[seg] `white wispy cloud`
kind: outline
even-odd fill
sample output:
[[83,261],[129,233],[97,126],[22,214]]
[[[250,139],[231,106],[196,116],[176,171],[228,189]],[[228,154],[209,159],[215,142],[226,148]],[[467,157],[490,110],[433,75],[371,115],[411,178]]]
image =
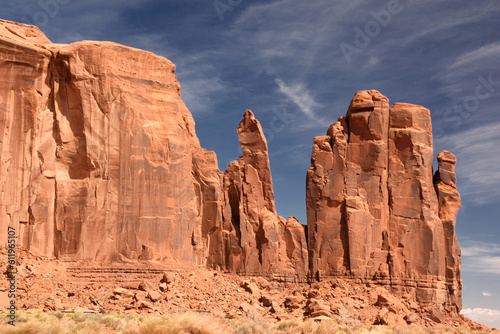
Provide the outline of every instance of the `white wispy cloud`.
[[[488,242],[471,240],[467,240],[462,243],[462,255],[463,259],[462,264],[462,271],[467,272],[486,273],[491,274],[500,275],[500,244]],[[483,292],[485,297],[490,292]]]
[[500,275],[500,256],[483,256],[483,257],[471,259],[470,261],[464,262],[463,271],[468,271]]
[[[419,19],[420,29],[411,29],[414,31],[402,43],[406,45],[419,41],[426,36],[433,35],[439,32],[448,31],[453,28],[463,25],[480,21],[491,15],[491,11],[486,10],[482,7],[477,7],[473,8],[471,13],[471,8],[463,9],[448,16],[443,16],[437,11],[433,14],[423,16]],[[438,1],[433,0],[428,2],[435,5]],[[439,16],[439,20],[435,19]]]
[[[432,70],[429,74],[430,79],[440,82],[433,93],[446,95],[452,99],[461,99],[470,94],[474,95],[474,90],[478,83],[476,79],[479,73],[491,72],[499,68],[500,62],[499,52],[500,42],[477,38],[471,40],[465,36],[463,44],[459,47],[453,47],[447,50],[442,50],[439,57],[425,64]],[[419,15],[417,26],[411,27],[411,31],[399,37],[399,45],[418,45],[430,41],[449,40],[449,36],[453,31],[466,30],[472,26],[478,25],[498,15],[500,11],[500,7],[496,6],[492,3],[485,3],[481,6],[458,6],[448,9],[447,15],[443,16],[441,10],[429,10],[423,15]],[[441,8],[446,3],[442,1],[430,1],[426,4],[426,8]],[[408,4],[408,8],[414,4]]]
[[[354,33],[353,29],[344,29],[344,23],[348,20],[349,12],[362,7],[363,2],[358,0],[354,1],[336,3],[328,0],[321,0],[309,2],[277,0],[265,3],[249,4],[230,28],[228,34],[231,38],[243,41],[252,41],[240,45],[240,50],[244,50],[245,59],[250,59],[254,65],[255,69],[275,78],[280,90],[310,118],[326,112],[324,105],[318,104],[319,96],[332,96],[326,93],[330,88],[318,79],[319,74],[328,73],[332,68],[345,69],[346,61],[338,45],[345,40],[352,42]],[[327,79],[338,82],[338,87],[343,87],[341,76],[333,76]],[[309,88],[307,92],[300,91],[305,87]],[[296,19],[299,12],[300,19]],[[368,13],[369,9],[364,10]]]
[[449,69],[454,69],[458,67],[486,60],[484,58],[496,57],[496,58],[500,57],[500,42],[495,42],[484,46],[478,49],[464,54],[458,57],[456,61],[448,66]]
[[307,117],[311,119],[315,119],[315,109],[323,108],[320,103],[316,102],[310,91],[301,83],[289,85],[285,84],[283,80],[276,78],[275,80],[279,87],[279,91],[288,97],[293,103],[297,105],[300,109]]
[[193,114],[208,113],[213,112],[213,106],[218,102],[213,98],[218,94],[231,93],[232,89],[217,76],[205,75],[201,74],[196,76],[192,75],[185,75],[182,80],[181,89],[181,97],[189,109]]
[[491,309],[483,308],[464,308],[460,313],[465,316],[476,322],[483,323],[491,327],[500,328],[500,310]]
[[456,133],[440,139],[447,148],[457,156],[457,164],[456,168],[459,190],[462,196],[470,196],[470,200],[477,204],[496,203],[500,200],[500,192],[497,191],[500,187],[500,169],[493,167],[500,165],[500,154],[492,154],[498,151],[498,143],[500,143],[500,122],[495,122]]
[[463,242],[462,249],[462,256],[469,257],[473,257],[482,256],[487,254],[491,254],[500,253],[500,244],[485,242],[483,241],[479,242],[468,240]]
[[487,297],[491,297],[493,295],[489,292],[487,291],[483,291],[485,292],[482,292],[482,295]]
[[303,166],[303,162],[310,159],[311,153],[312,143],[307,143],[301,144],[286,147],[284,148],[282,147],[278,150],[273,150],[270,154],[270,159],[286,159],[291,163],[298,166]]

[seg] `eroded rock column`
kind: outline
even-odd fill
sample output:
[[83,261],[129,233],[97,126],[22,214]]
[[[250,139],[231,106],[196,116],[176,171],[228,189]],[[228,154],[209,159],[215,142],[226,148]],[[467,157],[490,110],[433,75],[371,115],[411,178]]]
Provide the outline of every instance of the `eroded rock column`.
[[462,307],[462,302],[461,255],[461,251],[455,231],[456,217],[461,204],[460,196],[457,189],[455,171],[456,158],[450,151],[443,151],[437,155],[438,165],[438,170],[434,176],[434,186],[438,196],[439,210],[439,216],[443,225],[446,250],[446,281],[447,287],[450,292],[448,296],[448,305],[450,305],[450,312],[459,312]]
[[275,208],[271,174],[268,155],[267,143],[260,125],[251,111],[247,110],[237,129],[239,139],[243,154],[238,160],[232,162],[224,174],[223,187],[225,194],[225,203],[224,216],[226,239],[226,258],[228,270],[255,274],[266,272],[279,271],[278,249],[279,251],[278,220]]
[[461,303],[460,253],[455,234],[455,218],[461,201],[456,189],[454,171],[455,157],[447,151],[438,154],[439,169],[433,180],[432,165],[433,158],[431,117],[428,109],[417,105],[398,103],[389,108],[388,99],[375,90],[356,93],[349,107],[346,117],[342,117],[328,129],[327,136],[315,137],[307,180],[308,247],[310,276],[319,279],[326,276],[340,276],[389,286],[394,293],[408,296],[422,305],[436,307],[442,311],[454,312]]
[[346,219],[348,235],[350,274],[355,276],[364,277],[372,277],[380,268],[380,263],[385,263],[387,258],[388,198],[387,184],[388,166],[389,100],[377,91],[363,91],[355,94],[347,113],[349,136],[347,148],[346,171]]
[[223,209],[223,231],[225,242],[225,267],[230,271],[252,275],[259,274],[289,281],[305,281],[308,269],[308,259],[305,227],[292,217],[287,220],[277,215],[275,205],[267,142],[260,124],[251,111],[247,109],[237,129],[243,156],[236,161],[231,162],[223,175],[222,188],[224,194]]

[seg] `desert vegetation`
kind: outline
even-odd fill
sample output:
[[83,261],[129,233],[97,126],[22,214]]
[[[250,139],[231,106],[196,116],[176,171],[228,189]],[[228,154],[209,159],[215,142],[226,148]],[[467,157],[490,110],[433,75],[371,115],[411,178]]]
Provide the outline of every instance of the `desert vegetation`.
[[139,315],[133,313],[125,314],[89,314],[82,311],[71,313],[55,312],[47,313],[39,311],[23,311],[18,313],[15,326],[9,325],[6,311],[1,313],[0,333],[11,334],[94,334],[103,333],[139,334],[280,334],[327,334],[332,333],[355,334],[361,333],[380,334],[396,333],[401,334],[445,334],[488,333],[484,331],[473,331],[467,325],[457,328],[445,327],[429,328],[414,326],[399,327],[385,326],[348,326],[339,324],[334,321],[317,322],[311,319],[305,321],[285,320],[274,323],[251,317],[240,319],[226,319],[218,318],[208,314],[192,313],[186,313],[178,315],[153,316]]

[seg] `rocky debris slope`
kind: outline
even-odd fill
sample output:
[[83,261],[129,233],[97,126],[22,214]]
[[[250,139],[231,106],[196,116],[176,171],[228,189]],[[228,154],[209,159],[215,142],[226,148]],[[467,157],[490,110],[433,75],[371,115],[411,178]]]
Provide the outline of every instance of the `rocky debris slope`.
[[[423,308],[408,297],[400,298],[393,294],[388,288],[377,285],[362,284],[340,278],[329,278],[312,284],[280,282],[259,277],[245,277],[234,274],[200,268],[161,269],[161,262],[152,267],[150,262],[145,261],[128,265],[127,271],[122,263],[120,267],[93,262],[82,265],[45,258],[35,257],[24,251],[18,255],[18,306],[22,309],[42,309],[46,312],[76,312],[88,311],[101,313],[176,314],[190,311],[208,313],[221,318],[240,318],[251,317],[256,320],[274,321],[291,319],[298,320],[323,316],[327,317],[340,324],[359,325],[382,324],[392,326],[405,326],[409,324],[438,328],[446,326],[459,326],[466,324],[475,329],[489,329],[485,326],[474,323],[462,316],[447,317],[434,308]],[[0,259],[0,266],[4,267],[6,255],[2,251]],[[7,289],[7,281],[1,280],[0,289]],[[10,300],[0,298],[0,305],[7,305]]]
[[[0,242],[5,245],[8,226],[15,228],[19,236],[18,245],[33,254],[70,263],[124,264],[80,272],[80,279],[103,275],[140,274],[145,279],[163,269],[203,267],[251,276],[263,276],[272,281],[304,283],[334,278],[345,279],[346,284],[378,284],[409,303],[456,318],[461,305],[460,251],[454,229],[460,199],[455,185],[454,156],[446,151],[438,155],[439,171],[432,177],[432,141],[430,111],[420,106],[398,103],[390,108],[388,99],[376,91],[356,92],[346,115],[330,126],[326,136],[315,137],[310,168],[307,175],[307,230],[293,216],[285,220],[276,213],[267,144],[261,125],[249,109],[237,129],[243,156],[230,164],[225,172],[219,172],[215,153],[204,150],[196,137],[193,118],[181,99],[174,65],[166,59],[147,52],[109,42],[88,41],[67,45],[53,44],[35,27],[0,20],[0,205]],[[335,309],[312,296],[297,309],[314,314],[335,314]],[[282,306],[264,296],[259,302],[277,311]],[[139,269],[145,263],[156,268]]]
[[460,205],[460,198],[456,190],[454,168],[455,158],[449,151],[438,154],[439,168],[433,180],[432,169],[433,150],[430,111],[420,106],[398,103],[389,108],[389,101],[376,90],[357,92],[349,107],[346,117],[342,117],[328,129],[327,136],[315,137],[310,167],[307,176],[307,204],[311,273],[318,279],[331,276],[351,278],[361,282],[376,282],[389,288],[400,297],[405,296],[425,307],[432,306],[447,314],[457,314],[461,308],[460,250],[454,230],[456,213]]

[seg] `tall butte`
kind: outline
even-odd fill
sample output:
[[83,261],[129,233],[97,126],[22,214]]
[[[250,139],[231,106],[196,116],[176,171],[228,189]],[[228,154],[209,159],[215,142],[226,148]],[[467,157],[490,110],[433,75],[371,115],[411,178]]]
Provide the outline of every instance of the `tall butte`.
[[326,136],[315,137],[310,167],[307,174],[307,205],[309,262],[310,275],[317,279],[334,276],[340,276],[368,283],[372,282],[388,286],[395,293],[417,301],[423,306],[438,306],[444,312],[457,314],[461,308],[460,249],[455,236],[455,218],[460,205],[460,198],[456,188],[454,169],[456,159],[450,152],[444,151],[438,155],[439,168],[433,178],[432,165],[433,157],[431,119],[429,110],[417,105],[397,103],[390,107],[388,99],[376,90],[357,92],[352,100],[346,115],[330,126]]
[[19,245],[37,255],[68,261],[154,261],[169,265],[207,266],[244,274],[288,276],[303,280],[307,275],[307,246],[304,227],[292,217],[286,220],[276,214],[267,143],[260,125],[250,110],[246,111],[237,131],[244,156],[230,164],[224,174],[218,170],[216,154],[200,147],[193,118],[180,97],[180,86],[175,75],[175,66],[168,60],[148,52],[109,42],[86,41],[68,45],[54,44],[36,27],[0,20],[0,192],[0,243],[7,242],[7,226],[14,227],[19,235]]
[[215,154],[201,148],[195,133],[193,117],[180,98],[180,86],[174,74],[175,67],[169,60],[144,51],[109,42],[81,42],[68,45],[52,44],[38,28],[0,20],[0,152],[1,156],[0,185],[2,196],[0,206],[0,239],[6,241],[7,226],[14,226],[19,235],[19,245],[38,255],[68,260],[112,261],[119,259],[172,261],[185,264],[202,265],[207,262],[207,245],[217,237],[217,231],[210,226],[220,224],[220,175]]
[[276,213],[267,142],[260,124],[248,109],[237,129],[243,155],[223,172],[218,170],[216,154],[202,148],[195,133],[193,118],[181,99],[174,65],[168,60],[148,52],[108,42],[81,42],[68,45],[52,44],[38,28],[0,20],[0,244],[6,246],[8,226],[16,229],[19,239],[18,245],[37,255],[67,261],[91,261],[104,265],[113,261],[141,264],[203,266],[249,275],[260,275],[287,281],[321,280],[328,277],[338,277],[385,286],[401,297],[455,315],[461,308],[460,252],[455,233],[455,219],[460,203],[454,171],[456,158],[447,150],[438,155],[439,169],[433,177],[432,168],[433,155],[430,111],[420,106],[398,103],[389,108],[388,99],[376,91],[356,92],[346,115],[330,126],[326,136],[315,137],[311,162],[307,175],[307,231],[293,216],[285,220]]

